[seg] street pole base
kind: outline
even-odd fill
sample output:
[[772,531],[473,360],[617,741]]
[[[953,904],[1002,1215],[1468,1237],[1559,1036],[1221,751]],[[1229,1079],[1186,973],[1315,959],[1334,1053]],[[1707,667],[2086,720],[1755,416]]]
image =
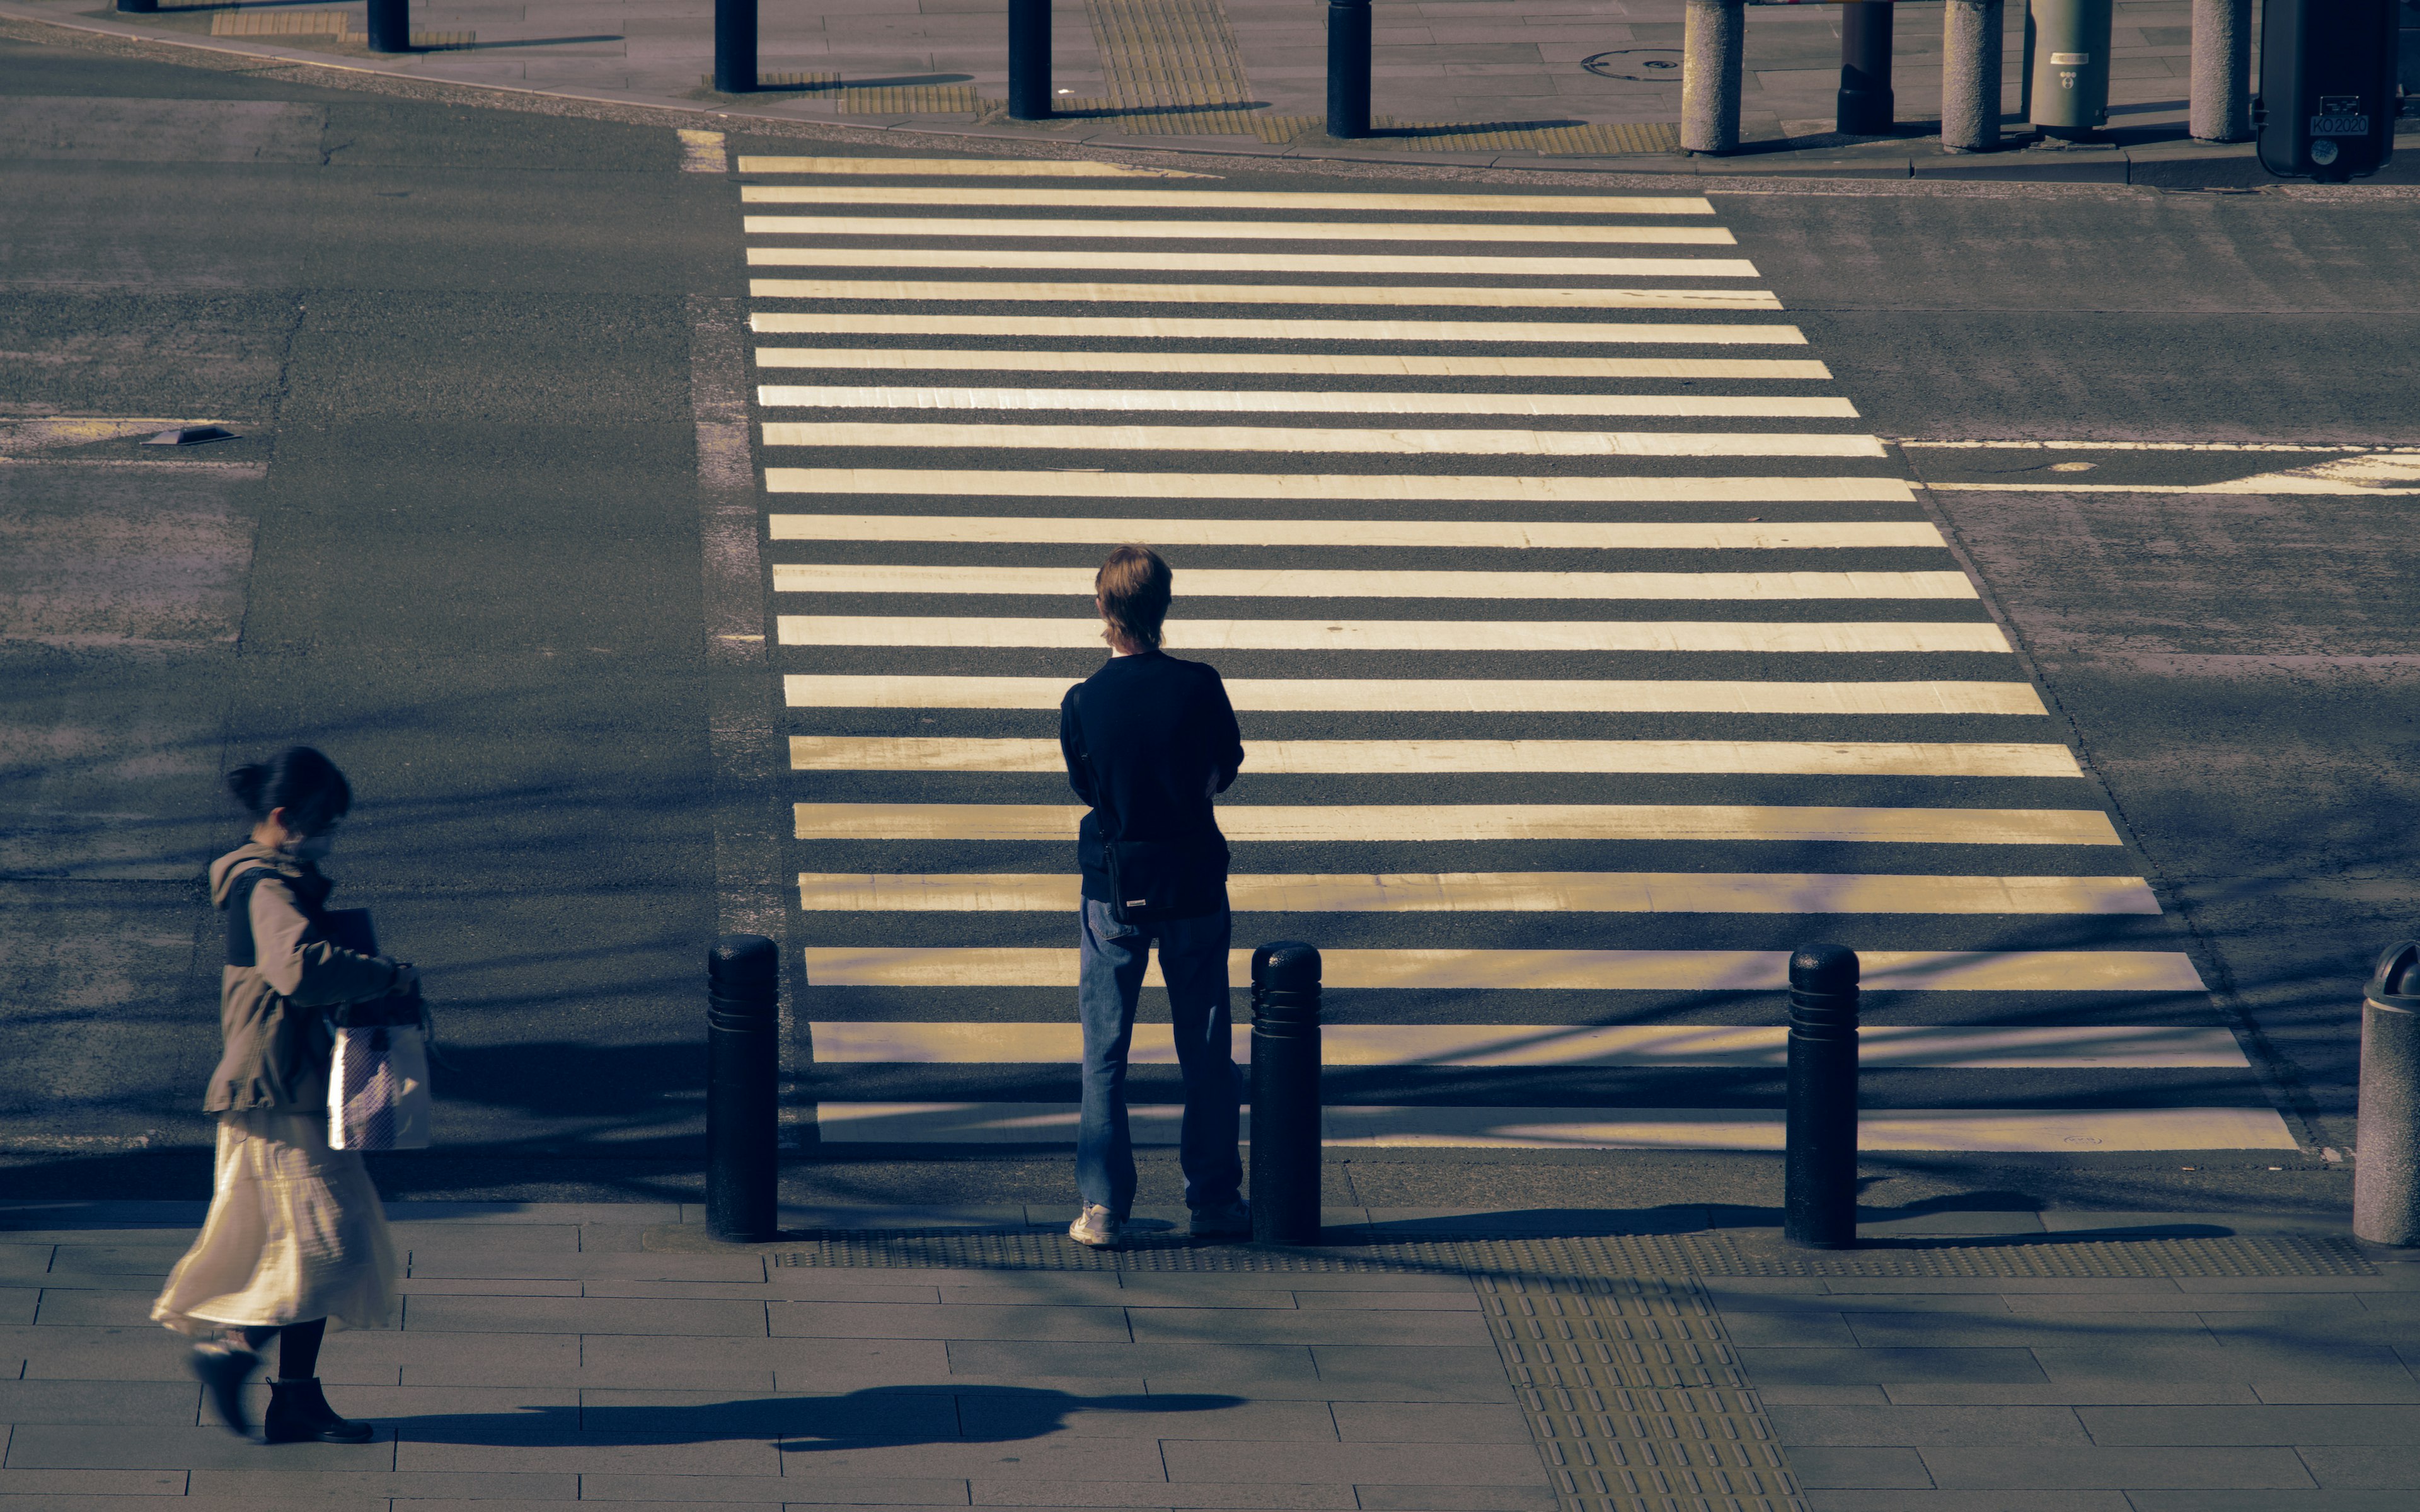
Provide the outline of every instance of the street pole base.
[[1843,1240],[1819,1240],[1790,1238],[1785,1235],[1785,1242],[1792,1247],[1800,1249],[1831,1251],[1849,1250],[1860,1247],[1860,1241],[1854,1237]]

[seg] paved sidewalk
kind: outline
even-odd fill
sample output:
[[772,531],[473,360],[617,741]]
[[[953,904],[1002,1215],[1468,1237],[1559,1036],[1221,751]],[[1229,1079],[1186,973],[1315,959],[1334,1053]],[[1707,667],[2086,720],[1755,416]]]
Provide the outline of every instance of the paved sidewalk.
[[2420,1263],[2365,1254],[2341,1234],[2211,1214],[1992,1214],[2056,1231],[1924,1236],[1913,1219],[1863,1251],[1810,1257],[1714,1212],[1470,1214],[1341,1209],[1322,1251],[1201,1247],[1159,1230],[1114,1257],[1068,1246],[1055,1209],[825,1210],[784,1216],[820,1231],[760,1248],[712,1247],[679,1205],[396,1204],[410,1274],[398,1330],[334,1335],[321,1365],[338,1408],[380,1423],[372,1445],[258,1447],[206,1423],[178,1340],[143,1320],[158,1280],[189,1238],[197,1204],[21,1202],[0,1210],[7,1447],[0,1506],[456,1509],[471,1512],[640,1502],[696,1507],[1160,1507],[1463,1512],[1670,1512],[1679,1508],[2358,1512],[2408,1506],[2420,1485]]
[[[1261,155],[1680,172],[1812,172],[1903,177],[1913,172],[2062,179],[2195,177],[2252,180],[2249,147],[2220,148],[2184,140],[2191,8],[2182,0],[2119,0],[2114,39],[2110,147],[2073,152],[2018,147],[1980,157],[1942,155],[1937,141],[1941,8],[1929,3],[1899,6],[1896,82],[1903,136],[1855,142],[1830,133],[1838,70],[1838,7],[1758,4],[1749,12],[1743,155],[1697,161],[1676,153],[1682,0],[1480,0],[1378,5],[1374,61],[1378,136],[1344,145],[1324,136],[1324,8],[1306,0],[1056,0],[1053,74],[1069,118],[1039,126],[1006,121],[1003,0],[769,0],[761,20],[760,76],[780,86],[749,98],[712,95],[711,0],[414,0],[412,25],[430,50],[401,57],[375,57],[363,45],[364,6],[297,1],[164,8],[157,17],[123,17],[85,0],[0,0],[0,13],[270,56],[327,59],[396,74],[611,100],[876,128]],[[2010,128],[2017,131],[2023,7],[2009,8],[2004,95]]]

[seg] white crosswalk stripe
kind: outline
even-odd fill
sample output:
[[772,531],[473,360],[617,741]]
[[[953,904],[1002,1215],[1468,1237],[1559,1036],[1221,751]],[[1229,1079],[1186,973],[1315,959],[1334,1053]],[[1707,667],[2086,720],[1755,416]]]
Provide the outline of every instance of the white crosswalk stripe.
[[[1178,579],[1170,650],[1218,664],[1245,729],[1245,774],[1219,805],[1240,930],[1328,940],[1326,1059],[1355,1089],[1326,1113],[1327,1139],[1349,1148],[1778,1149],[1779,1004],[1792,947],[1829,936],[1858,949],[1870,1002],[1862,1141],[1869,1149],[2072,1151],[2292,1148],[2081,764],[1896,464],[1819,359],[1755,350],[1807,346],[1709,201],[1696,196],[1236,190],[1068,180],[1104,165],[748,157],[743,186],[779,666],[791,770],[797,951],[815,1057],[848,1071],[818,1082],[824,1138],[842,1143],[1060,1144],[1073,1136],[1075,830],[1053,711],[1104,652],[1088,602],[1098,551],[1135,539],[1171,551]],[[1165,1098],[1174,1049],[1155,991],[1137,1033],[1138,1097]],[[1171,1142],[1172,1108],[1144,1101],[1137,1139]]]

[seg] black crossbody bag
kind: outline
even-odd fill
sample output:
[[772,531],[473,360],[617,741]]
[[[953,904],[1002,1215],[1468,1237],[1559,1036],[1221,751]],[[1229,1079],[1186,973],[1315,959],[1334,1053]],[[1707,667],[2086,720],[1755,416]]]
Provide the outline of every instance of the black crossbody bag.
[[1113,918],[1122,924],[1149,924],[1218,913],[1227,906],[1225,883],[1230,853],[1222,838],[1168,842],[1123,839],[1124,825],[1109,803],[1109,786],[1090,755],[1083,729],[1080,684],[1070,693],[1081,759],[1092,777],[1096,795],[1095,811],[1101,815],[1105,858],[1114,896],[1109,904]]

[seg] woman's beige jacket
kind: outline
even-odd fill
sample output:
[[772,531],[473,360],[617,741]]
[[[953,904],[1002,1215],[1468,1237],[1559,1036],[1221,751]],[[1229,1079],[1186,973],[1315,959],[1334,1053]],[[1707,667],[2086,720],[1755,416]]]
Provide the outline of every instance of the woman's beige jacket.
[[271,872],[250,889],[248,908],[256,964],[223,968],[222,1024],[224,1052],[206,1094],[205,1112],[252,1111],[324,1114],[334,1038],[325,1010],[331,1007],[385,996],[400,974],[394,962],[344,949],[317,936],[297,898],[308,890],[323,898],[326,883],[309,864],[270,846],[249,843],[214,861],[209,872],[213,904],[225,910],[235,880],[251,869]]

